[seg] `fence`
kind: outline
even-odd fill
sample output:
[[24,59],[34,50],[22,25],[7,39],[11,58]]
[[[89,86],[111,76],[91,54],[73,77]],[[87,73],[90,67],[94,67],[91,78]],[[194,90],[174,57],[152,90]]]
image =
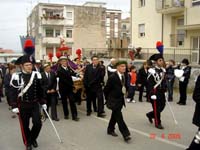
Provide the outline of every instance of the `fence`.
[[[200,49],[192,49],[174,48],[165,48],[164,51],[164,56],[165,60],[173,59],[174,60],[177,62],[182,62],[180,61],[184,58],[187,58],[191,63],[195,65],[200,64],[200,59],[199,61],[200,55]],[[83,48],[83,57],[89,58],[93,55],[96,55],[100,57],[101,58],[113,58],[111,57],[118,58],[123,58],[128,59],[129,57],[128,52],[128,48],[118,48],[114,49],[100,48]],[[158,53],[158,52],[156,48],[142,48],[141,52],[134,58],[139,59],[147,60],[151,55]]]

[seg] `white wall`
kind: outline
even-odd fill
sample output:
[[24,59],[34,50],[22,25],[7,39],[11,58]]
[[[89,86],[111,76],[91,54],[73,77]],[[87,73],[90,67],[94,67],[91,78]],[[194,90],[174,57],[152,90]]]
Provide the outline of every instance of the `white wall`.
[[[143,47],[152,48],[156,46],[156,41],[162,40],[161,39],[161,23],[162,23],[161,19],[162,15],[156,12],[156,7],[155,9],[156,3],[155,5],[155,0],[151,0],[151,2],[148,2],[148,0],[146,0],[146,5],[143,7],[139,7],[139,0],[132,0],[132,44],[136,47]],[[144,23],[145,25],[145,37],[139,37],[139,34],[138,25]]]

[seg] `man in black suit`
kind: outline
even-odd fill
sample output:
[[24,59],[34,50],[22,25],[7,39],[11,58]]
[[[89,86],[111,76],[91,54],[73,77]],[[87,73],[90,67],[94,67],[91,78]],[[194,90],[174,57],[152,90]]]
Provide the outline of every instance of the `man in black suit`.
[[49,64],[46,64],[42,67],[44,68],[44,72],[41,73],[42,77],[42,86],[45,93],[45,94],[47,101],[47,110],[48,112],[50,106],[51,108],[51,114],[52,120],[59,121],[58,117],[57,116],[57,111],[56,107],[57,103],[57,94],[56,90],[57,82],[55,73],[51,71],[51,68]]
[[69,116],[68,103],[67,99],[69,99],[70,107],[71,108],[72,120],[77,121],[79,121],[79,118],[77,116],[77,109],[75,103],[73,90],[74,88],[74,84],[72,78],[72,76],[76,76],[76,73],[71,70],[67,63],[68,59],[66,58],[68,57],[62,56],[59,60],[60,65],[57,71],[57,75],[59,79],[59,90],[61,97],[63,108],[64,113],[64,117],[65,119],[69,119]]
[[123,106],[125,106],[124,94],[126,93],[127,84],[127,79],[125,75],[126,69],[126,62],[122,61],[118,61],[116,65],[117,69],[117,72],[113,73],[108,79],[108,80],[104,89],[105,98],[106,98],[107,107],[112,110],[112,114],[111,117],[107,130],[107,134],[114,136],[118,136],[117,135],[114,130],[115,130],[115,124],[117,123],[119,127],[119,129],[124,138],[124,139],[127,143],[131,139],[129,130],[123,119],[122,111],[121,111]]
[[[142,68],[140,68],[137,76],[137,85],[139,89],[139,102],[142,102],[142,97],[144,89],[145,86],[146,90],[146,95],[148,95],[147,82],[148,67],[148,66],[147,62],[144,62]],[[147,102],[148,100],[148,96],[146,96],[147,98]]]
[[195,111],[193,117],[193,124],[197,126],[199,128],[189,147],[187,150],[195,150],[200,149],[200,116],[199,118],[200,114],[200,76],[198,76],[195,87],[193,94],[193,100],[194,100],[196,104]]
[[[93,103],[93,107],[95,112],[97,112],[97,116],[100,117],[105,117],[104,110],[104,101],[103,94],[102,85],[104,78],[105,72],[101,66],[99,64],[99,60],[97,56],[94,56],[90,59],[92,60],[92,64],[86,66],[85,75],[84,73],[84,78],[83,80],[86,91],[87,99],[86,98],[87,108],[87,116],[90,116],[92,111],[91,107],[91,103]],[[97,99],[97,107],[96,104],[96,97]]]

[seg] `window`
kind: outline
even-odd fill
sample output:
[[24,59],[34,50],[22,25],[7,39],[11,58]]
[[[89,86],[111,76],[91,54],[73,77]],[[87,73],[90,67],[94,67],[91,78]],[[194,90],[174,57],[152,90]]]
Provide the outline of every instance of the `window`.
[[127,33],[123,33],[123,36],[124,38],[127,37]]
[[60,30],[55,30],[55,37],[61,36],[60,35]]
[[183,46],[184,45],[185,31],[183,30],[178,30],[177,33],[177,45],[179,46]]
[[52,33],[54,33],[53,30],[54,29],[46,29],[46,37],[53,37],[54,34]]
[[115,32],[114,35],[115,38],[118,38],[118,32]]
[[177,25],[180,26],[184,25],[184,18],[181,18],[177,20]]
[[35,26],[35,22],[32,22],[32,28],[36,27]]
[[196,49],[200,49],[200,37],[193,37],[192,40],[192,46],[193,44],[192,48],[196,50]]
[[72,38],[72,30],[67,30],[66,33],[66,37],[68,38]]
[[109,39],[110,37],[110,35],[106,35],[106,38]]
[[115,18],[114,21],[114,29],[115,35],[113,36],[118,37],[118,27],[119,29],[118,23],[118,19]]
[[200,4],[200,0],[192,0],[192,6],[199,6]]
[[110,27],[106,27],[106,33],[109,34],[110,34]]
[[110,26],[110,18],[106,18],[106,26]]
[[139,0],[139,7],[144,7],[145,5],[145,0]]
[[72,20],[72,12],[67,12],[66,17],[68,20]]
[[115,24],[118,24],[118,18],[115,18],[114,21]]
[[126,24],[123,24],[122,27],[122,29],[126,30],[127,28]]
[[145,24],[139,24],[139,37],[145,37]]
[[53,11],[49,10],[46,11],[46,16],[51,17],[49,16],[53,16]]
[[46,47],[46,55],[50,54],[48,53],[53,53],[53,47]]

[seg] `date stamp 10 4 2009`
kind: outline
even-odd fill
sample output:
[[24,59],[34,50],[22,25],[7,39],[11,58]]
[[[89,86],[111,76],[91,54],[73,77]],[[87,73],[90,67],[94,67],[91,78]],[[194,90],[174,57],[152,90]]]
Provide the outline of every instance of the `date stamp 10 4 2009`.
[[169,133],[167,134],[163,133],[160,135],[155,134],[157,133],[150,133],[149,136],[150,139],[156,139],[158,137],[163,139],[174,140],[180,140],[181,138],[181,134],[179,133]]

